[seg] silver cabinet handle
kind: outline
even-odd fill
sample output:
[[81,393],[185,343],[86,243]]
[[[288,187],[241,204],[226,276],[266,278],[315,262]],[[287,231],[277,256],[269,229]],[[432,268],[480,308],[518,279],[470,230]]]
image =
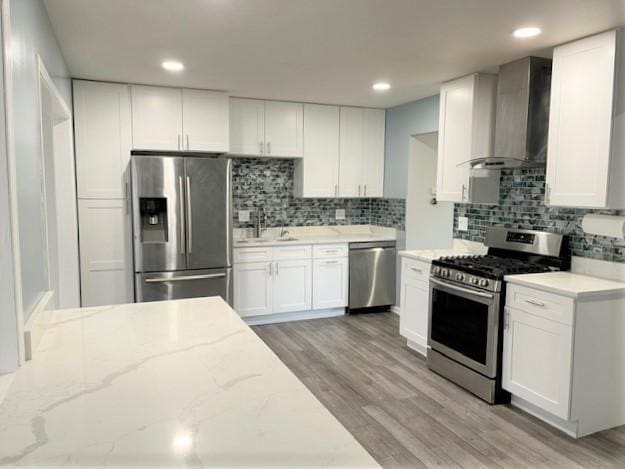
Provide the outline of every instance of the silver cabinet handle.
[[327,261],[324,263],[328,265],[329,263],[330,265],[333,264],[337,264],[338,262],[337,260],[333,260],[331,261]]
[[192,212],[192,207],[191,184],[191,180],[190,176],[186,176],[186,191],[187,213],[187,251],[190,255],[192,252],[193,237]]
[[358,195],[360,198],[361,194],[361,186],[359,183],[358,188]]
[[273,263],[270,262],[268,265],[269,267],[269,275],[270,277],[273,276]]
[[331,254],[329,253],[334,253],[339,252],[335,249],[329,249],[331,250],[326,249],[325,251],[324,249],[325,253]]
[[186,136],[186,144],[187,150],[190,150],[189,137],[188,133]]
[[271,153],[271,142],[267,142],[266,144],[267,148],[267,154],[270,155]]
[[462,184],[462,188],[461,199],[463,201],[465,200],[466,186],[466,184]]
[[410,269],[418,273],[422,273],[423,272],[422,269],[421,269],[414,267],[410,267]]
[[366,198],[367,194],[367,184],[364,184],[364,195]]
[[126,207],[126,215],[129,215],[130,211],[130,206],[129,187],[129,183],[127,182],[125,182],[124,196]]
[[179,238],[180,254],[183,255],[185,254],[185,243],[184,239],[185,235],[184,232],[185,228],[185,224],[184,217],[185,217],[184,210],[184,200],[183,195],[184,191],[183,186],[183,180],[182,176],[178,176],[179,204],[179,232],[178,234]]
[[535,300],[530,299],[526,299],[525,302],[532,305],[540,307],[544,307],[546,306],[545,303]]
[[277,278],[279,275],[279,263],[276,262],[275,265],[275,274]]
[[259,154],[263,155],[263,143],[261,140],[259,143]]
[[226,273],[218,273],[220,274],[215,274],[195,275],[185,276],[166,278],[167,277],[159,278],[155,278],[145,279],[145,283],[158,283],[169,282],[186,281],[206,279],[222,278],[226,277]]
[[336,198],[338,195],[338,184],[334,184],[334,194]]
[[505,312],[504,317],[504,330],[508,330],[509,326],[509,320],[510,314],[509,312]]

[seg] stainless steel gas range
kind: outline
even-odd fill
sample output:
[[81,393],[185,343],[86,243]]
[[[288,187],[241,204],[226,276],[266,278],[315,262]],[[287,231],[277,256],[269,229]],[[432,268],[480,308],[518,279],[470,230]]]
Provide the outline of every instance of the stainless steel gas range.
[[505,287],[504,276],[510,274],[535,273],[569,269],[570,263],[566,238],[557,234],[543,232],[492,227],[487,230],[485,245],[489,248],[486,255],[447,257],[432,261],[430,281],[430,300],[428,345],[432,348],[428,351],[427,364],[430,369],[454,382],[491,404],[508,402],[511,396],[501,388],[501,364]]

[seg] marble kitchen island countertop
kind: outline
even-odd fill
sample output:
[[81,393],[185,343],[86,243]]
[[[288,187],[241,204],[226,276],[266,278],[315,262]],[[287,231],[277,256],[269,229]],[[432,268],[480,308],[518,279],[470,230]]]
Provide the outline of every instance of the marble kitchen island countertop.
[[51,466],[168,467],[257,466],[274,467],[331,466],[378,467],[375,461],[349,433],[221,298],[201,298],[166,302],[146,303],[55,312],[32,360],[18,370],[0,408],[0,465],[32,467]]
[[582,299],[600,297],[606,295],[614,295],[625,296],[625,283],[569,272],[553,272],[533,274],[525,274],[509,275],[505,276],[505,280],[512,284],[516,284],[578,299]]

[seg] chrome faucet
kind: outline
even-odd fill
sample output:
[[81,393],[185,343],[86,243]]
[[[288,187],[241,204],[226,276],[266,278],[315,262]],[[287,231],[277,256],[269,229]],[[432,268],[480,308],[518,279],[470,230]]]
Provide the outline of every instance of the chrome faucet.
[[262,227],[261,216],[262,218],[262,209],[259,208],[257,211],[257,218],[256,223],[254,227],[254,236],[255,238],[259,238],[261,237],[264,230]]
[[281,229],[279,237],[281,238],[286,237],[289,233],[289,231],[284,228],[286,227],[282,226]]

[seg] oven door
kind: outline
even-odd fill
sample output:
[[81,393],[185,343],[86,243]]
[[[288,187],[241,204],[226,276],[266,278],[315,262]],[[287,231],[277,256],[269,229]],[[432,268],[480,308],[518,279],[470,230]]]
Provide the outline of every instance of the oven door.
[[430,278],[430,299],[428,344],[431,348],[464,365],[490,378],[495,378],[497,370],[497,355],[500,302],[500,294],[483,291],[432,278]]

